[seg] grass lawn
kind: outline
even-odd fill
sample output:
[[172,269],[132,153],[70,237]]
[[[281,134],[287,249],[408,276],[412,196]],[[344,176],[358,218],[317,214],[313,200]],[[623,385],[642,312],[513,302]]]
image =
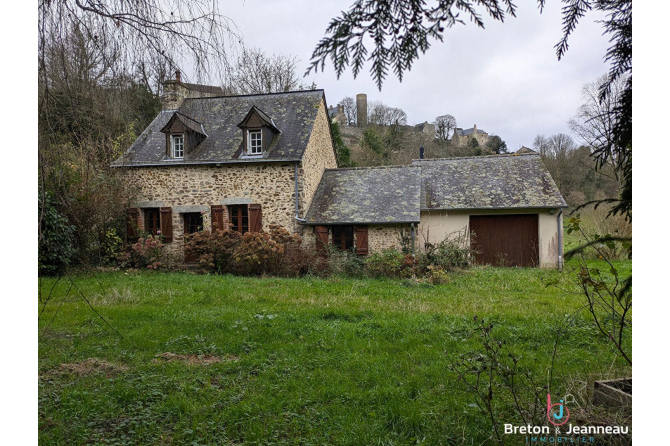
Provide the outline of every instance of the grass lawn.
[[[569,320],[584,304],[582,296],[564,291],[574,289],[575,273],[536,269],[505,269],[485,267],[452,275],[449,283],[436,286],[408,281],[333,278],[269,279],[194,275],[186,273],[117,272],[75,276],[70,280],[40,279],[40,312],[47,294],[53,292],[39,319],[39,421],[41,445],[108,444],[212,444],[353,444],[485,444],[492,426],[448,365],[461,355],[481,348],[473,319],[475,315],[495,322],[494,335],[505,340],[540,383],[546,384],[557,328],[566,329],[558,344],[551,394],[573,393],[586,399],[588,385],[595,379],[626,376],[632,373],[584,313]],[[512,410],[500,402],[500,423],[519,423]],[[81,291],[122,338],[89,308],[77,291]],[[546,281],[558,279],[560,287],[545,288]],[[524,437],[509,437],[507,444],[523,443]],[[630,271],[631,262],[616,262],[622,269]]]

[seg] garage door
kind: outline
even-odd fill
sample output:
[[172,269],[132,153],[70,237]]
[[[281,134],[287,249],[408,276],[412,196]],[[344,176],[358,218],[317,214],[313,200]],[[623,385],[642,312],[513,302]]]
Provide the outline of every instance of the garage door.
[[524,215],[471,216],[470,217],[471,246],[476,252],[476,263],[481,264],[488,264],[496,266],[537,266],[539,257],[538,232],[538,214]]

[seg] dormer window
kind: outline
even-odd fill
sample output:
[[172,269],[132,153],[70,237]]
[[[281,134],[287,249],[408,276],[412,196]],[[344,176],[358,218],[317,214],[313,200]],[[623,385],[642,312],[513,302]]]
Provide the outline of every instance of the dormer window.
[[193,156],[197,151],[199,146],[207,137],[203,125],[194,119],[187,116],[177,111],[173,113],[167,123],[161,130],[166,136],[166,152],[165,150],[166,161],[175,160],[181,161]]
[[176,134],[170,136],[171,142],[171,157],[176,159],[180,159],[184,157],[184,134]]
[[248,130],[248,154],[253,156],[254,155],[262,155],[263,151],[262,136],[262,130]]
[[274,143],[276,143],[278,137],[281,132],[276,126],[271,117],[255,106],[253,106],[238,126],[242,131],[242,143],[238,152],[240,157],[259,158],[266,156],[272,149]]

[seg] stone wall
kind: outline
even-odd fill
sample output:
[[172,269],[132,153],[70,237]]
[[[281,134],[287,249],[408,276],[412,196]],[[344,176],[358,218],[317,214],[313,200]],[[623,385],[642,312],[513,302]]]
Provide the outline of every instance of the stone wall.
[[304,153],[299,174],[299,193],[300,203],[299,216],[304,217],[310,205],[323,173],[326,168],[337,168],[337,163],[329,126],[329,122],[326,108],[324,100],[322,101],[319,108],[307,147]]
[[133,205],[140,208],[163,207],[171,207],[173,211],[172,217],[174,242],[168,244],[169,250],[177,254],[183,252],[183,219],[182,212],[203,212],[204,229],[211,229],[211,218],[209,206],[214,205],[248,204],[252,203],[261,204],[263,229],[268,229],[270,224],[277,224],[292,232],[300,230],[295,222],[294,185],[294,163],[262,163],[225,165],[139,167],[125,169],[122,174],[126,183],[132,185],[134,201]]
[[408,236],[410,233],[410,225],[373,225],[368,227],[368,235],[369,253],[378,252],[388,248],[401,249],[401,242],[400,233],[403,228]]
[[[410,233],[410,225],[370,225],[368,228],[368,250],[369,254],[389,248],[401,249],[400,232],[403,228],[408,236]],[[316,235],[312,226],[305,226],[302,237],[304,246],[310,248],[316,248]],[[328,234],[331,241],[332,232]],[[417,247],[418,250],[418,239],[416,239]]]

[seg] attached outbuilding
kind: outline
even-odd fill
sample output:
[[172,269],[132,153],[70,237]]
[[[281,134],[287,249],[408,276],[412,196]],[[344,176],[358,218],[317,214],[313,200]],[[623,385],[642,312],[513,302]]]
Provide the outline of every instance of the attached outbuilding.
[[416,160],[409,166],[338,169],[326,169],[306,216],[305,224],[313,226],[317,247],[332,244],[343,249],[355,249],[359,255],[392,247],[398,248],[409,243],[414,250],[424,250],[427,244],[436,244],[448,239],[473,248],[477,263],[500,266],[535,267],[560,267],[562,259],[562,210],[568,207],[538,154]]
[[562,260],[562,211],[567,205],[539,155],[535,154],[521,155],[505,155],[449,159],[415,160],[412,165],[421,167],[421,217],[418,231],[420,243],[437,243],[456,234],[465,234],[475,252],[477,263],[501,266],[527,266],[560,267]]
[[317,247],[331,244],[342,249],[355,249],[357,254],[362,255],[392,247],[401,248],[401,234],[407,236],[410,244],[414,228],[420,222],[421,170],[420,166],[405,166],[329,169],[325,170],[305,219],[306,224],[314,227]]

